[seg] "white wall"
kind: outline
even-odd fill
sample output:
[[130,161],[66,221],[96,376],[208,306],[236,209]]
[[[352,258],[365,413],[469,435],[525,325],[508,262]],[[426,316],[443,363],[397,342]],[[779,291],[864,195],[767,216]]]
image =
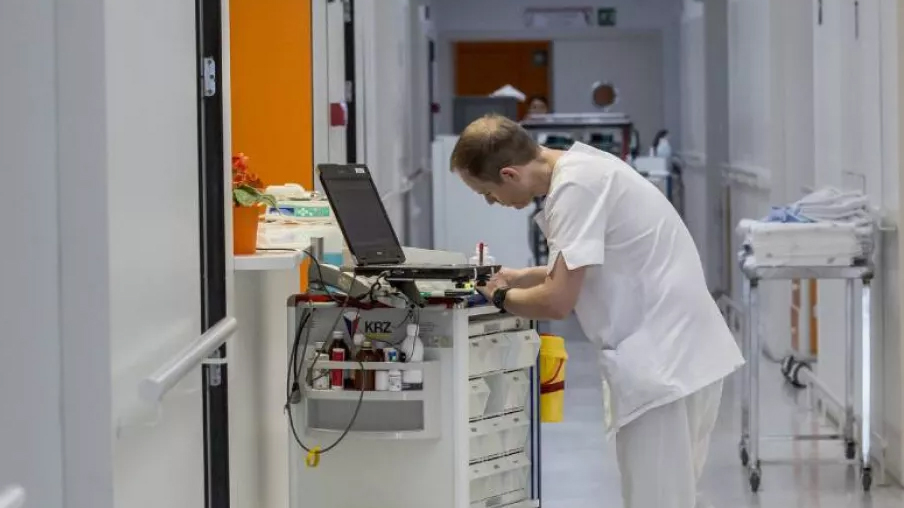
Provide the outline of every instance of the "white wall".
[[[888,227],[898,224],[900,164],[899,118],[891,112],[898,111],[899,78],[897,8],[894,1],[874,0],[859,2],[859,15],[854,15],[852,3],[825,4],[823,26],[816,26],[814,39],[816,122],[815,139],[816,183],[866,191]],[[900,325],[895,315],[900,305],[900,285],[893,282],[899,280],[897,233],[887,232],[882,235],[883,245],[879,257],[880,265],[876,280],[873,322],[876,329],[874,371],[874,418],[883,423],[879,430],[889,445],[887,456],[891,470],[896,477],[902,478],[902,445]],[[844,351],[842,342],[844,307],[842,285],[835,283],[820,284],[820,373],[835,393],[842,393]],[[832,108],[820,107],[825,104],[836,104]],[[859,31],[854,23],[858,18],[860,23]]]
[[[671,131],[675,147],[680,146],[680,38],[680,3],[672,0],[596,0],[580,4],[593,7],[617,7],[617,28],[594,27],[585,29],[553,30],[526,29],[524,25],[524,9],[530,7],[551,7],[550,2],[539,0],[520,0],[487,2],[480,0],[434,0],[435,21],[438,38],[438,99],[441,109],[437,117],[439,132],[451,133],[451,114],[454,89],[454,66],[451,42],[461,40],[553,40],[553,48],[561,41],[594,41],[601,49],[606,45],[607,37],[638,31],[659,31],[662,35],[662,64],[661,81],[665,96],[662,100],[665,127]],[[553,73],[562,77],[553,77],[552,96],[553,106],[558,111],[560,101],[571,109],[572,89],[561,89],[556,85],[565,81],[572,75],[578,76],[587,63],[581,58],[563,59],[554,48]],[[642,132],[642,139],[649,141],[655,132]],[[631,59],[633,55],[623,55],[624,61]],[[589,89],[591,83],[583,83],[583,87]],[[589,98],[589,91],[582,95]],[[645,54],[639,54],[637,58],[643,58]]]
[[378,4],[371,2],[357,2],[355,15],[357,71],[356,76],[359,106],[358,125],[359,161],[369,165],[389,216],[400,238],[404,236],[405,189],[408,177],[414,170],[416,162],[412,160],[411,77],[411,55],[410,44],[412,40],[410,18],[411,0],[387,0]]
[[[608,110],[629,114],[639,132],[644,147],[649,146],[656,132],[665,127],[663,38],[660,31],[651,31],[613,35],[606,35],[593,39],[570,39],[554,41],[552,49],[551,68],[554,111],[560,113],[580,113],[594,110],[591,101],[591,87],[594,82],[612,82],[618,91],[617,102]],[[678,94],[669,92],[673,99]]]
[[685,205],[684,214],[685,220],[699,250],[705,266],[709,266],[704,248],[707,244],[706,175],[707,171],[706,146],[706,98],[705,27],[703,13],[703,4],[692,0],[685,0],[684,11],[681,18],[680,41],[680,93],[682,146],[679,154],[684,162],[683,182],[685,187]]
[[59,218],[56,197],[58,186],[57,171],[54,2],[50,0],[18,0],[0,3],[0,85],[0,153],[4,154],[0,198],[11,215],[0,223],[0,235],[6,248],[0,265],[0,371],[0,491],[14,482],[26,488],[30,506],[62,506],[64,497],[63,478],[61,387],[59,376],[61,364],[59,281]]
[[[854,2],[824,2],[822,26],[817,23],[816,3],[775,0],[728,0],[728,28],[729,158],[723,170],[731,192],[730,222],[764,216],[770,205],[790,202],[802,195],[802,187],[831,185],[866,190],[887,224],[893,226],[899,213],[899,116],[887,112],[898,111],[900,87],[897,21],[901,15],[893,0],[859,1],[859,15],[854,15]],[[900,478],[902,467],[901,351],[898,319],[900,276],[896,233],[884,233],[874,301],[874,420],[881,422],[877,430],[889,443],[887,458],[892,473]],[[843,291],[839,283],[821,282],[818,308],[820,347],[818,373],[839,397],[844,394]],[[700,98],[698,71],[701,55],[698,17],[700,8],[686,0],[682,29],[683,103],[689,114],[707,100]],[[766,293],[762,330],[764,337],[782,350],[789,348],[789,286],[771,284]],[[711,147],[700,149],[699,123],[684,115],[685,159],[699,160],[699,153],[712,152]],[[692,169],[686,179],[690,204],[704,193],[702,176]],[[705,216],[704,211],[693,207],[687,216],[696,238],[704,233],[706,224],[694,224]],[[740,301],[741,276],[732,268],[733,296]],[[740,248],[737,236],[732,236],[731,252]],[[706,11],[713,5],[727,0],[705,0]],[[712,48],[703,48],[704,68]],[[702,166],[712,167],[712,161],[703,161]],[[716,92],[706,89],[707,98]],[[860,19],[859,32],[853,26]]]

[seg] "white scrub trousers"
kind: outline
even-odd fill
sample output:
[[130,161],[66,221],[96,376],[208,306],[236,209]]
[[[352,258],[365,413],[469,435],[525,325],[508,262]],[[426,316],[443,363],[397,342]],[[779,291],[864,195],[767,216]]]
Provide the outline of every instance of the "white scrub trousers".
[[651,410],[620,429],[616,435],[617,458],[621,475],[622,492],[625,508],[705,508],[710,506],[699,497],[698,485],[708,453],[710,437],[715,425],[721,400],[722,380],[674,402]]

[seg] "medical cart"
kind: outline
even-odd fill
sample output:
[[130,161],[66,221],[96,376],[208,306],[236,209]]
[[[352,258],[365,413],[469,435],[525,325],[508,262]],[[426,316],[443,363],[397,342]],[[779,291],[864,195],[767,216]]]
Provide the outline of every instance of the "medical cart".
[[[747,315],[743,332],[742,348],[746,359],[742,384],[742,423],[740,453],[742,463],[747,469],[751,491],[758,492],[761,481],[760,444],[760,410],[759,375],[762,340],[759,331],[760,307],[760,284],[764,281],[818,279],[833,279],[846,281],[846,329],[845,338],[846,350],[844,411],[843,431],[841,435],[799,435],[785,436],[791,440],[844,440],[846,459],[855,460],[858,440],[860,447],[859,463],[862,487],[868,492],[872,484],[873,474],[871,467],[871,380],[872,368],[870,302],[874,266],[866,262],[861,266],[758,266],[752,256],[741,255],[740,266],[744,279],[744,303]],[[854,409],[857,361],[858,355],[861,363],[860,381],[861,413],[859,429],[855,431],[856,417]],[[857,302],[857,290],[858,280],[860,284],[860,325],[858,329]],[[856,348],[859,343],[859,355]]]
[[[465,300],[429,300],[424,308],[345,307],[338,302],[297,295],[288,301],[289,347],[305,351],[289,363],[304,372],[383,370],[419,370],[424,374],[420,388],[398,391],[364,391],[356,389],[316,389],[306,380],[299,396],[289,397],[290,429],[290,507],[431,508],[538,508],[540,504],[540,436],[537,367],[540,339],[531,321],[506,314],[489,305],[470,306]],[[424,361],[405,363],[396,362],[316,361],[315,342],[328,341],[333,330],[342,330],[347,318],[368,340],[388,346],[401,344],[406,335],[406,324],[417,323],[424,346]],[[310,450],[319,445],[324,450],[317,460],[299,445],[298,441]],[[338,441],[333,449],[324,448]]]

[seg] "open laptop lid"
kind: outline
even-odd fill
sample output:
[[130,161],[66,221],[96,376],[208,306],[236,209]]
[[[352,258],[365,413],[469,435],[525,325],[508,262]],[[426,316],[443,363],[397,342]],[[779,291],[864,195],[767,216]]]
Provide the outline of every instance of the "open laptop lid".
[[359,266],[390,264],[400,264],[405,262],[405,255],[367,167],[360,164],[322,164],[317,166],[320,181],[337,219],[347,245]]

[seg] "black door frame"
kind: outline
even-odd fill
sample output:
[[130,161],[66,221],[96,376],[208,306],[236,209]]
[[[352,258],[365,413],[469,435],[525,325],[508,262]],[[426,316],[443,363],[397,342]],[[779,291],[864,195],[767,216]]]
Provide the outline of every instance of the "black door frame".
[[344,22],[343,28],[344,48],[345,101],[347,114],[346,129],[346,163],[358,163],[357,117],[358,113],[357,103],[355,33],[355,0],[343,0]]
[[[226,266],[226,201],[224,123],[222,89],[222,0],[195,0],[198,83],[198,113],[201,281],[202,334],[227,316]],[[230,504],[227,365],[210,362],[202,367],[203,430],[204,434],[204,468],[205,507],[210,508],[228,508]],[[213,359],[226,360],[226,346],[222,345],[212,356]]]

